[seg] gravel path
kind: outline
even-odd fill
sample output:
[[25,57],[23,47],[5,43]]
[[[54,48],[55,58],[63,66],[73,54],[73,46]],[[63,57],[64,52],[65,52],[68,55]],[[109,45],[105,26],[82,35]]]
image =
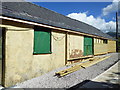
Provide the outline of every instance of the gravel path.
[[98,63],[85,69],[81,69],[77,71],[67,75],[63,77],[59,78],[56,76],[54,76],[55,72],[62,70],[69,67],[66,66],[55,70],[54,70],[39,77],[29,80],[25,81],[26,82],[19,83],[13,87],[15,88],[19,87],[17,88],[61,88],[66,89],[64,88],[69,88],[85,80],[89,80],[94,78],[98,75],[102,73],[118,61],[118,54],[116,53],[112,53],[108,54],[105,56],[112,55],[112,57]]
[[120,82],[119,81],[120,73],[119,75],[120,72],[118,68],[118,66],[120,63],[120,61],[119,61],[107,70],[93,79],[91,80],[87,83],[83,84],[84,85],[79,87],[79,85],[75,86],[74,85],[74,90],[80,90],[82,88],[107,88],[105,89],[112,88],[116,88],[116,89],[120,87]]

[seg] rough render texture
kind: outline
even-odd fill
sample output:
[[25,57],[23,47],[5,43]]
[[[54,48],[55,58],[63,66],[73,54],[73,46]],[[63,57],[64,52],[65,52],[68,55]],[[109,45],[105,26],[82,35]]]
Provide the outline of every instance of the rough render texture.
[[108,51],[108,49],[107,44],[103,44],[99,43],[101,44],[95,43],[94,46],[94,55],[103,54],[107,53]]
[[34,35],[34,31],[35,30],[26,28],[26,30],[20,31],[21,28],[19,28],[19,31],[12,31],[12,27],[9,31],[9,28],[6,33],[6,58],[5,69],[6,67],[5,76],[5,85],[6,87],[14,85],[19,82],[27,80],[32,78],[35,77],[39,76],[54,69],[65,65],[65,35],[64,33],[52,32],[52,50],[52,54],[45,54],[37,55],[33,55]]
[[116,52],[116,41],[108,40],[108,52]]
[[84,41],[84,37],[80,35],[72,34],[68,34],[67,39],[68,37],[67,50],[67,59],[69,60],[79,58],[82,56],[83,56],[83,51]]
[[[116,52],[116,41],[114,41],[108,40],[108,44],[103,44],[103,42],[98,43],[94,42],[94,55],[104,54],[110,52]],[[94,40],[95,42],[95,37]]]
[[[10,86],[16,84],[16,83],[24,81],[41,75],[54,69],[65,65],[65,33],[59,32],[52,32],[52,54],[45,54],[37,55],[33,55],[34,35],[34,30],[30,28],[24,28],[6,25],[0,25],[2,27],[7,27],[8,29],[6,33],[6,55],[5,60],[6,58],[5,71],[5,86]],[[68,38],[67,47],[67,60],[77,58],[83,55],[84,43],[84,37],[80,35],[72,34],[68,33],[67,38]],[[116,41],[110,41],[109,40],[108,45],[99,44],[95,44],[94,47],[94,51],[95,55],[105,53],[109,51],[110,52],[114,52],[116,51],[115,46]],[[13,31],[14,30],[16,31]]]

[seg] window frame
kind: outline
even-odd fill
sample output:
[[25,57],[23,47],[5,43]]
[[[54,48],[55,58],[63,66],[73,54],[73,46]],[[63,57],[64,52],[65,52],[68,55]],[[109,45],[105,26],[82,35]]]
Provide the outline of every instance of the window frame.
[[[51,54],[52,52],[52,46],[51,43],[52,45],[52,41],[51,38],[52,39],[51,35],[52,37],[51,31],[52,30],[48,28],[35,26],[34,29],[34,35],[33,48],[33,55],[46,54]],[[48,52],[35,52],[35,44],[34,46],[35,42],[35,31],[46,31],[47,33],[47,30],[50,34],[50,40],[49,43],[50,41],[50,45],[49,48],[50,46],[50,51]]]

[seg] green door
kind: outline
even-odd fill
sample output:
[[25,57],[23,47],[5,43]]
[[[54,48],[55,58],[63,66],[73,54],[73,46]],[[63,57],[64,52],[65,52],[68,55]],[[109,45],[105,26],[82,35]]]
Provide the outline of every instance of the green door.
[[84,37],[84,56],[91,55],[93,55],[93,39],[90,37]]

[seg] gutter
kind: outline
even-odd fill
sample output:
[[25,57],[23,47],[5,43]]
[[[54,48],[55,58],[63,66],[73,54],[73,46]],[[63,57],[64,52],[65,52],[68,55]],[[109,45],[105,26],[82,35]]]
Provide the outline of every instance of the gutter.
[[22,20],[8,17],[4,16],[0,16],[0,19],[8,20],[11,21],[23,23],[31,25],[44,27],[48,28],[55,29],[62,31],[73,33],[81,35],[88,36],[96,38],[106,39],[113,40],[111,39],[102,37],[94,35],[92,35],[85,33],[74,31],[73,31],[69,29],[70,30],[66,29],[53,26],[51,26],[47,25],[34,22]]

